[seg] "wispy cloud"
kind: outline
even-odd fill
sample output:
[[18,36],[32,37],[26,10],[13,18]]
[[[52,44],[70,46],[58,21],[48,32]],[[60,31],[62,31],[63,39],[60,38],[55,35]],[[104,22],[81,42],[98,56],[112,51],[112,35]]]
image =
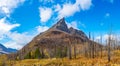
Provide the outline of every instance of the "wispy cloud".
[[116,40],[118,42],[120,41],[119,37],[120,39],[120,34],[110,34],[112,35],[106,34],[102,34],[104,35],[99,35],[95,37],[95,41],[101,43],[101,39],[102,40],[102,44],[105,45],[106,45],[107,42],[110,36],[111,40]]
[[88,10],[92,5],[92,0],[76,0],[76,2],[74,4],[70,3],[66,3],[60,6],[59,5],[55,5],[57,6],[58,15],[58,18],[66,17],[73,16],[76,12],[80,12],[82,10]]
[[[11,48],[17,49],[21,49],[22,47],[28,43],[37,35],[42,32],[46,31],[49,27],[45,26],[36,26],[33,30],[20,33],[16,31],[12,32],[10,31],[5,34],[6,36],[6,38],[4,39],[1,40],[5,40],[7,38],[8,39],[10,39],[8,41],[4,43],[5,46]],[[3,36],[3,38],[4,38],[4,37]]]
[[9,17],[12,11],[20,5],[24,3],[26,1],[24,0],[0,0],[0,12],[4,13],[5,15]]
[[76,21],[71,21],[73,22],[67,22],[68,28],[72,27],[76,29],[78,29],[78,26]]
[[73,22],[67,22],[68,28],[72,27],[76,29],[80,29],[77,27],[80,26],[84,28],[86,28],[85,24],[81,23],[83,22],[75,21],[71,21]]
[[39,14],[40,18],[41,23],[42,22],[46,22],[51,18],[52,14],[52,9],[51,8],[41,7],[39,8],[40,16]]
[[36,28],[38,33],[44,32],[45,31],[49,29],[49,27],[47,26],[37,26]]
[[3,18],[1,19],[0,20],[0,36],[1,36],[7,33],[8,32],[9,32],[13,29],[20,26],[20,24],[12,24],[5,19],[7,18]]
[[79,5],[78,7],[76,4],[72,4],[68,3],[69,4],[64,4],[62,9],[60,11],[59,9],[58,16],[59,14],[58,18],[66,17],[71,16],[77,12],[80,11]]

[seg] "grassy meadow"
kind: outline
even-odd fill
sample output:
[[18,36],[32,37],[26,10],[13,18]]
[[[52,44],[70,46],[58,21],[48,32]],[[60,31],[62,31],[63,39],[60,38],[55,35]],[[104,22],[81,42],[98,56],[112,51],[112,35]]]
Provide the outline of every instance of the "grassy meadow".
[[56,58],[42,59],[32,59],[18,60],[7,60],[7,59],[6,55],[1,55],[0,58],[0,66],[120,66],[120,50],[115,50],[117,51],[114,51],[110,54],[112,54],[111,60],[112,61],[108,62],[106,52],[103,52],[102,58],[101,56],[93,58],[87,58],[82,55],[77,55],[77,58],[76,59],[72,58],[70,61],[67,57],[63,58]]

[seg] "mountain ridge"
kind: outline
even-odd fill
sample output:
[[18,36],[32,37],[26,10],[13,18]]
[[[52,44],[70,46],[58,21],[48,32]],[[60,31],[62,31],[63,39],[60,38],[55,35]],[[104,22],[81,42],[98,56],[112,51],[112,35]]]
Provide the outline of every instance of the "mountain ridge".
[[81,36],[86,38],[85,39],[89,40],[88,39],[88,38],[83,31],[76,29],[72,27],[68,28],[67,24],[65,22],[65,18],[64,17],[57,22],[57,23],[50,28],[51,29],[55,30],[56,29],[66,32],[70,34]]
[[0,54],[7,54],[17,52],[17,50],[15,49],[10,48],[6,48],[4,45],[0,44]]

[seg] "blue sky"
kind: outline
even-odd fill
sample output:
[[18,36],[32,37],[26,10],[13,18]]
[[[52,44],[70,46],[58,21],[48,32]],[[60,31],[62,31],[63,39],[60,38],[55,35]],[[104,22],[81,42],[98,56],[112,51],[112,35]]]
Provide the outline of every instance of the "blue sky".
[[60,18],[65,17],[68,27],[72,27],[71,26],[75,28],[83,31],[88,35],[89,32],[91,32],[93,36],[94,35],[96,40],[99,39],[101,34],[102,34],[105,40],[108,35],[107,34],[110,28],[110,24],[112,24],[113,35],[114,34],[115,34],[119,35],[120,29],[119,23],[120,25],[120,0],[3,0],[5,1],[0,0],[0,32],[1,30],[0,37],[0,43],[1,43],[7,47],[18,49],[20,49],[25,45],[32,40],[32,38],[39,34],[39,33],[44,31],[48,29],[60,19]]

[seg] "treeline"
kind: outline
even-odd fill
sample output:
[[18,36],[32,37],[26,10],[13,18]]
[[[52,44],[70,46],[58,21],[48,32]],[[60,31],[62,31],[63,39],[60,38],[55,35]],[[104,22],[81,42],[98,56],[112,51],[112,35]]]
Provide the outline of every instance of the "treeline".
[[[67,56],[67,47],[63,47],[65,48],[56,48],[54,51],[54,53],[45,52],[44,50],[40,50],[40,48],[38,48],[34,51],[31,51],[25,55],[24,59],[39,59],[48,58],[52,57],[50,58],[54,57],[58,58],[62,58]],[[50,54],[51,54],[51,55],[50,56]]]

